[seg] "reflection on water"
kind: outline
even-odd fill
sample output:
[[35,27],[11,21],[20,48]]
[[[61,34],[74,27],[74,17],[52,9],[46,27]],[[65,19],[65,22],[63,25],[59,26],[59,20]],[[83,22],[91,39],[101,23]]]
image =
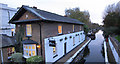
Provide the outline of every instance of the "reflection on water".
[[104,48],[104,44],[102,44],[102,48],[101,53],[104,58],[105,58]]
[[96,38],[96,39],[91,41],[88,45],[88,47],[90,51],[90,52],[89,56],[83,58],[87,59],[86,60],[86,62],[104,62],[104,58],[101,52],[102,50],[102,46],[104,39],[103,35],[102,37],[103,31],[99,30],[101,31],[99,31],[95,34]]
[[89,62],[104,62],[104,50],[103,45],[104,37],[102,36],[103,32],[104,31],[99,30],[101,31],[99,31],[94,35],[96,36],[95,40],[93,40],[85,47],[83,51],[80,52],[74,60],[73,62],[81,62],[82,64],[86,63],[85,64]]
[[83,53],[83,57],[85,57],[89,56],[90,52],[89,48],[87,47],[89,46],[86,46]]

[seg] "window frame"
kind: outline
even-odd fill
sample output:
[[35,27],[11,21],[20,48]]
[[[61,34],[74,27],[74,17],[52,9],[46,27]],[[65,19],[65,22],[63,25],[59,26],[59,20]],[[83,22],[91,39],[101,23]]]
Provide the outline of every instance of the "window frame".
[[[8,59],[11,58],[12,54],[16,53],[15,52],[15,47],[14,47],[11,47],[7,48],[7,51]],[[13,49],[13,48],[14,48],[14,52]]]
[[[56,55],[57,53],[57,48],[58,47],[53,47],[53,55]],[[54,53],[54,48],[55,48],[55,52]]]
[[73,32],[75,32],[75,25],[73,23]]
[[[36,46],[38,45],[34,44],[23,44],[23,52],[24,50],[23,54],[25,58],[26,57],[36,56],[37,55],[37,51]],[[32,54],[33,51],[35,51],[35,55]],[[32,47],[35,46],[35,49],[32,49]],[[31,52],[31,56],[29,54],[30,50]],[[28,48],[26,50],[26,45]],[[29,45],[31,48],[31,49],[29,49]],[[27,53],[28,51],[28,55]],[[24,47],[25,47],[25,48],[24,49]],[[27,52],[26,53],[26,51],[27,51]]]
[[[62,26],[63,25],[58,25],[58,34],[62,34],[63,33],[62,30]],[[61,27],[61,33],[59,33],[59,26]]]
[[[26,24],[26,36],[29,36],[27,37],[32,36],[32,24]],[[29,29],[30,32],[28,32]],[[29,33],[31,34],[28,34]]]
[[82,31],[82,26],[80,24],[80,31]]

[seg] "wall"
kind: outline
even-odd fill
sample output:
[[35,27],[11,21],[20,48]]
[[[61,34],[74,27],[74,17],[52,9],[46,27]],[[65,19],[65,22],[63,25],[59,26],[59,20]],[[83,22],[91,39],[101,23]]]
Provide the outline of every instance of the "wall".
[[[41,22],[41,31],[42,31],[42,53],[44,54],[42,56],[43,56],[43,58],[45,58],[45,47],[44,46],[45,45],[44,43],[45,43],[44,40],[45,38],[54,37],[54,36],[61,36],[58,34],[58,25],[61,25],[62,26],[62,32],[64,36],[64,34],[70,34],[70,33],[79,32],[80,31],[80,26],[82,26],[82,25],[77,25],[77,24],[69,24],[69,23],[58,23],[58,22]],[[75,31],[73,32],[73,25],[74,25]],[[82,27],[83,28],[83,27]],[[82,29],[83,30],[83,29]],[[76,37],[75,38],[76,38]]]
[[[40,27],[38,23],[31,23],[32,31],[32,37],[30,37],[30,39],[35,41],[39,44],[37,45],[40,45]],[[16,33],[19,29],[18,25],[20,25],[24,27],[24,32],[25,30],[23,40],[28,39],[26,36],[26,24],[16,24]],[[42,50],[38,49],[38,55],[41,56],[41,51]]]
[[[0,27],[0,31],[1,31],[0,34],[7,34],[8,36],[12,36],[12,32],[11,29],[16,27],[14,26],[16,25],[10,24],[8,24],[9,21],[17,11],[17,9],[11,8],[6,5],[8,4],[1,4],[0,2],[0,12],[1,16],[0,14],[1,18],[0,20],[2,21],[0,21],[1,25]],[[2,29],[3,29],[5,30],[1,30]],[[6,29],[4,28],[8,28]],[[14,32],[15,32],[15,31],[14,30]]]
[[9,62],[8,59],[7,48],[2,48],[3,58],[3,62]]
[[[56,36],[60,35],[58,33],[58,25],[61,25],[62,27],[62,34],[66,34],[71,33],[77,32],[80,31],[80,26],[82,25],[73,24],[64,23],[52,22],[46,22],[42,23],[44,22],[41,23],[42,27],[42,32],[43,36],[42,34],[43,39],[49,37]],[[73,25],[74,25],[75,31],[73,32]],[[82,28],[82,30],[83,30],[83,29]]]
[[[29,13],[31,12],[26,11],[19,19],[19,20],[23,20],[32,19],[37,19],[39,17],[37,17],[33,14]],[[27,14],[28,17],[26,17]]]
[[[83,34],[84,33],[84,31],[76,32],[75,33],[65,34],[65,35],[61,35],[61,36],[49,37],[49,38],[46,38],[44,40],[45,45],[44,46],[45,46],[45,60],[46,62],[54,62],[66,54],[64,54],[64,43],[66,43],[66,53],[70,52],[74,48],[78,45],[82,43],[85,40],[85,35]],[[56,41],[56,47],[57,48],[56,51],[57,51],[56,54],[53,54],[53,47],[49,46],[49,41],[50,39],[54,39]],[[75,38],[75,45],[73,45],[73,38]],[[65,40],[65,37],[67,37],[67,40]],[[63,39],[61,42],[60,39]],[[72,38],[69,37],[72,36]],[[76,34],[78,35],[76,36]],[[79,34],[79,35],[78,34]],[[57,56],[56,55],[57,55]],[[55,56],[56,56],[56,57]],[[55,57],[55,58],[54,57]]]

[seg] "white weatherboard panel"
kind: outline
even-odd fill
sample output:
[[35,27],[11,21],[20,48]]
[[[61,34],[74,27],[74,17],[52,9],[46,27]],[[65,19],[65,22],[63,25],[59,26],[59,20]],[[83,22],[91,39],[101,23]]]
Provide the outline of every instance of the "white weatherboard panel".
[[[65,62],[69,63],[72,61],[73,61],[73,60],[77,55],[81,50],[82,52],[83,47],[84,49],[86,45],[87,47],[87,44],[92,40],[90,39],[77,51],[72,57],[71,57]],[[65,64],[66,64],[67,63],[65,63]]]
[[[80,44],[85,40],[85,35],[84,33],[83,35],[84,31],[79,31],[81,32],[77,32],[63,35],[52,37],[46,38],[44,39],[45,45],[45,61],[48,62],[54,62],[60,58],[65,55],[64,52],[64,43],[66,43],[66,53],[70,52],[71,50]],[[57,47],[56,51],[56,53],[57,54],[53,54],[53,47],[49,46],[49,39],[54,39],[56,43],[56,49]],[[73,47],[73,36],[75,39],[75,44]],[[52,58],[56,55],[58,55],[54,58]],[[80,34],[78,35],[76,37],[76,34]],[[65,38],[65,37],[67,37],[66,41]],[[61,42],[60,39],[63,39]],[[69,37],[72,36],[72,38]],[[80,36],[80,41],[79,39]],[[81,35],[81,33],[82,33],[82,34]]]
[[118,54],[113,45],[111,41],[110,42],[110,38],[108,38],[110,47],[112,51],[112,53],[114,57],[116,62],[120,62],[118,61],[120,60]]
[[104,40],[104,48],[105,56],[105,60],[106,64],[108,63],[108,59],[107,52],[106,42]]

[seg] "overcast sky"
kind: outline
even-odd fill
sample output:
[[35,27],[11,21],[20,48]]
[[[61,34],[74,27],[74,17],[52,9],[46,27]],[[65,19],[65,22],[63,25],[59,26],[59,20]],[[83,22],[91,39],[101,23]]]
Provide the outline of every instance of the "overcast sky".
[[90,14],[90,16],[91,22],[96,23],[102,24],[102,22],[103,18],[102,20],[104,10],[107,5],[118,2],[120,0],[0,0],[0,3],[8,4],[8,6],[14,8],[21,7],[23,5],[35,6],[40,9],[51,12],[61,15],[65,15],[65,9],[73,8],[78,7],[79,7],[81,11],[88,10]]

